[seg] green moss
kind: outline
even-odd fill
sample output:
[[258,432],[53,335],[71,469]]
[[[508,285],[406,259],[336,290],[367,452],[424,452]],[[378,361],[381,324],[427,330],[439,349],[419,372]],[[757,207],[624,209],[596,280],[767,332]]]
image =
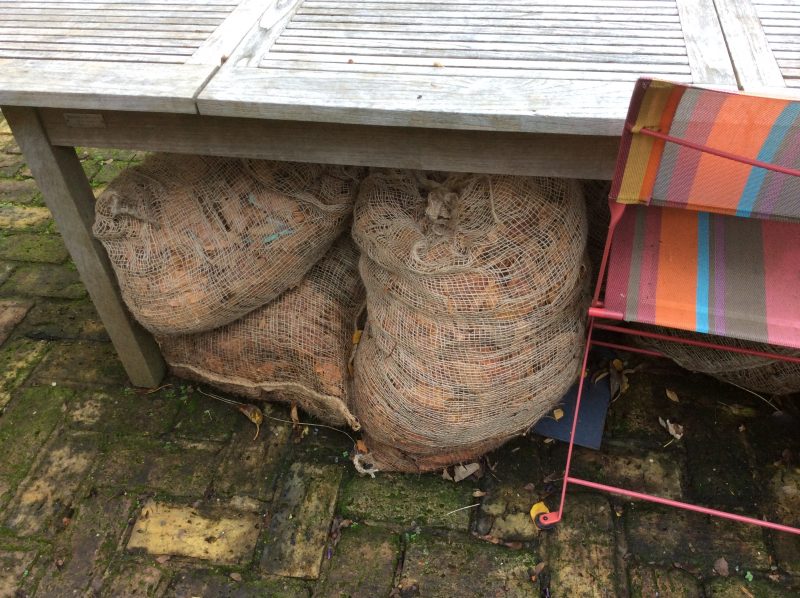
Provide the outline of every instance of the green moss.
[[30,468],[36,454],[55,428],[63,415],[62,410],[74,397],[74,393],[68,389],[57,387],[29,387],[16,392],[0,420],[0,454],[4,455],[0,462],[0,502],[5,502]]
[[4,407],[11,398],[12,392],[26,380],[33,369],[42,359],[46,354],[49,348],[46,343],[22,338],[16,338],[5,344],[0,351],[0,408]]
[[68,253],[60,237],[56,235],[44,234],[22,233],[18,234],[0,236],[0,259],[17,261],[58,264],[67,260]]
[[471,495],[475,487],[467,481],[456,484],[446,481],[435,475],[424,475],[380,474],[374,479],[363,477],[355,477],[344,486],[340,503],[340,510],[346,517],[361,521],[382,522],[408,526],[415,523],[421,525],[466,530],[470,519],[470,509],[455,511],[475,502]]

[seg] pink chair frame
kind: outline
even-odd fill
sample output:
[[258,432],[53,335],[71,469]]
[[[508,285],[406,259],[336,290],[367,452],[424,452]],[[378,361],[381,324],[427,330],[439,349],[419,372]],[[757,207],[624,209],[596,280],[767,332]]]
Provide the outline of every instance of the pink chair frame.
[[[661,353],[636,347],[593,339],[593,333],[597,330],[650,338],[714,349],[764,357],[800,364],[800,358],[787,356],[774,353],[729,347],[709,342],[681,339],[657,333],[624,328],[613,323],[624,319],[623,314],[606,309],[601,297],[603,281],[606,273],[614,231],[622,217],[627,206],[609,198],[611,218],[598,278],[588,313],[588,335],[583,357],[576,404],[573,419],[560,500],[558,510],[538,515],[535,523],[542,529],[547,529],[560,522],[564,515],[567,490],[570,485],[583,487],[629,498],[654,503],[775,530],[800,535],[799,528],[719,510],[596,482],[576,477],[570,474],[574,449],[574,441],[583,393],[589,353],[592,345],[628,351],[656,357],[665,357]],[[668,142],[680,144],[700,151],[789,175],[800,177],[800,171],[738,156],[696,144],[655,131],[643,128],[638,133],[658,138]],[[630,120],[626,123],[623,140],[631,137],[633,126]]]

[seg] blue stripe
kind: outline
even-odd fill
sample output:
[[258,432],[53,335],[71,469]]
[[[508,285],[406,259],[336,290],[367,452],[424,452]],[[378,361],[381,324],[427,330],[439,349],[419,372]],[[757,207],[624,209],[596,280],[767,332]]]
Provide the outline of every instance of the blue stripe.
[[[790,129],[792,124],[800,114],[800,102],[792,102],[787,105],[776,120],[756,159],[763,162],[772,162],[780,146]],[[766,169],[753,166],[739,201],[736,212],[738,216],[749,217],[753,209],[767,173]]]
[[703,212],[698,212],[698,253],[697,276],[696,319],[696,331],[705,333],[709,333],[709,288],[710,266],[710,217],[709,213]]

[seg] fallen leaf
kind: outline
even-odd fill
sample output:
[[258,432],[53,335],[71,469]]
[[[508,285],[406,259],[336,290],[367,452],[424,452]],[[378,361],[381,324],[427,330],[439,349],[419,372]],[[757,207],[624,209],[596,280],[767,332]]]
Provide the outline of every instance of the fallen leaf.
[[352,337],[352,344],[357,346],[360,342],[362,336],[363,330],[354,330]]
[[564,417],[564,413],[563,409],[559,408],[555,408],[553,412],[553,416],[556,421],[558,421]]
[[537,516],[541,514],[545,514],[550,512],[548,507],[544,504],[546,503],[540,501],[536,503],[531,507],[530,512],[530,516],[532,520],[536,521]]
[[241,582],[243,578],[241,574],[237,572],[233,572],[231,573],[230,574],[230,578],[235,581],[237,582]]
[[680,402],[677,394],[674,390],[668,389],[666,389],[666,395],[668,399],[676,403]]
[[463,480],[477,472],[481,469],[481,465],[478,463],[470,463],[466,465],[459,464],[453,467],[453,471],[451,480],[457,483]]
[[486,496],[487,494],[487,492],[479,490],[475,490],[472,495],[472,496],[476,498],[480,498]]
[[721,557],[714,562],[713,569],[717,574],[723,577],[728,577],[729,573],[729,568],[727,560],[723,557]]
[[362,438],[356,441],[356,448],[359,453],[366,454],[370,451],[369,450]]
[[622,360],[618,358],[616,358],[611,361],[611,364],[616,371],[621,372],[622,372],[624,368],[624,364]]
[[748,590],[745,586],[739,585],[739,589],[741,590],[744,595],[750,598],[755,598],[754,594]]
[[171,559],[171,555],[161,555],[156,558],[156,562],[160,564],[164,564],[170,560]]
[[523,485],[523,490],[525,490],[529,492],[533,492],[535,489],[535,485],[532,483],[527,483],[524,487]]
[[666,429],[671,436],[676,440],[680,440],[684,434],[684,429],[682,425],[671,422],[669,419],[665,420],[659,416],[659,422],[662,427]]

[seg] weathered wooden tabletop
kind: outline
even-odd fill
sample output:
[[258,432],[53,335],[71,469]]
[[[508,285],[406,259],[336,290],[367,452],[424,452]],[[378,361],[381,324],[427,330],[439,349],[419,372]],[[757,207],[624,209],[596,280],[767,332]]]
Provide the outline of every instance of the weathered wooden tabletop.
[[644,75],[694,83],[755,89],[765,87],[800,91],[800,0],[503,0],[499,2],[454,0],[149,0],[0,0],[0,104],[25,106],[199,113],[213,115],[380,125],[617,136],[635,78]]

